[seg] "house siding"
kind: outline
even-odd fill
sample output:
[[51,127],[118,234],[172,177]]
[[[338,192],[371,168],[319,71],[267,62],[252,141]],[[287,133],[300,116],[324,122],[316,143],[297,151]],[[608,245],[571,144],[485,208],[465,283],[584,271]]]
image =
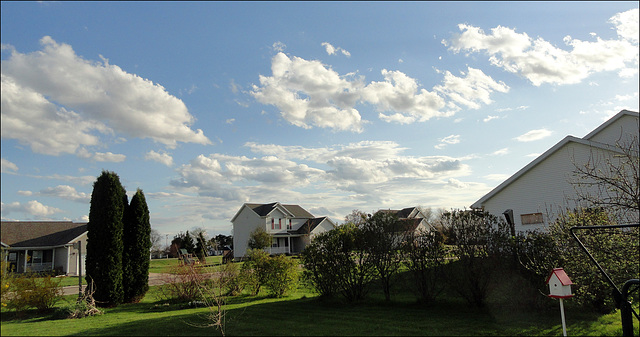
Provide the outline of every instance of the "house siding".
[[[582,206],[577,201],[578,193],[570,181],[575,181],[574,172],[577,166],[582,166],[590,160],[597,165],[604,165],[604,160],[592,160],[593,158],[600,159],[616,160],[611,146],[620,139],[624,140],[631,136],[638,136],[638,113],[622,111],[619,115],[608,121],[583,138],[568,137],[548,151],[543,157],[538,158],[506,181],[504,186],[498,187],[472,205],[472,208],[482,208],[489,213],[501,216],[505,210],[512,209],[514,214],[514,223],[517,231],[523,231],[547,228],[549,224],[553,222],[560,212]],[[537,213],[542,213],[544,224],[522,224],[521,216],[526,214],[528,219],[537,218]],[[582,187],[581,192],[587,192],[596,193],[596,187]]]
[[[235,257],[243,257],[248,247],[248,242],[250,234],[253,230],[261,226],[266,230],[267,226],[264,220],[251,209],[245,205],[233,221],[233,248]],[[269,221],[269,230],[270,228],[270,219]]]
[[[590,153],[590,148],[581,144],[570,142],[510,184],[483,204],[485,211],[495,215],[500,215],[507,209],[512,209],[514,213],[514,223],[517,231],[522,231],[540,229],[544,229],[554,217],[558,210],[575,207],[575,190],[569,182],[574,169],[573,160],[584,162]],[[544,224],[533,224],[523,225],[521,219],[522,214],[543,213]]]

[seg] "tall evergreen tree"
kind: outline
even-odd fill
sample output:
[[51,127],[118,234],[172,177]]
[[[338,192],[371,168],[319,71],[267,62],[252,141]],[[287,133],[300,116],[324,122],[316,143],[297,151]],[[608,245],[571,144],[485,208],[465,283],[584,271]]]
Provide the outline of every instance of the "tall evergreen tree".
[[115,306],[123,301],[122,269],[123,237],[123,217],[127,202],[126,190],[122,187],[117,173],[107,171],[103,171],[94,183],[89,214],[86,254],[86,279],[88,284],[94,283],[94,299],[102,306]]
[[125,303],[133,303],[137,302],[145,295],[149,288],[148,283],[148,278],[150,259],[150,250],[151,246],[150,235],[151,231],[149,211],[144,194],[141,189],[137,189],[136,193],[132,198],[130,204],[125,213],[123,239],[124,244],[123,259],[123,277],[124,299]]

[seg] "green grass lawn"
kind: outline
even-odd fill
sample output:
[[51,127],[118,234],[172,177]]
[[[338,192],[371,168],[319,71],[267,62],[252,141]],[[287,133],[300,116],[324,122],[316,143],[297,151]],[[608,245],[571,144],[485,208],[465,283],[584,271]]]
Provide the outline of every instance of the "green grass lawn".
[[[242,295],[229,298],[226,306],[225,333],[231,335],[393,335],[403,336],[424,335],[504,335],[558,336],[562,334],[562,329],[558,302],[538,294],[548,305],[541,309],[533,310],[520,306],[518,301],[499,295],[492,296],[487,306],[481,309],[471,307],[455,293],[446,292],[432,305],[418,304],[403,282],[396,283],[391,302],[385,302],[382,292],[374,287],[366,300],[355,304],[345,304],[340,299],[322,300],[307,288],[300,287],[288,296],[280,299],[258,296]],[[106,309],[103,315],[79,319],[62,319],[51,313],[43,315],[31,310],[19,318],[12,312],[2,311],[1,336],[52,335],[80,335],[85,336],[126,335],[221,335],[215,328],[206,327],[208,308],[191,308],[184,304],[167,304],[158,297],[157,287],[153,287],[140,303],[123,305]],[[573,305],[568,299],[565,306],[568,335],[622,335],[619,311],[604,316]],[[152,261],[153,268],[159,272],[168,271],[173,262]],[[59,303],[58,307],[75,301],[76,295],[66,296],[67,303]],[[634,319],[635,332],[638,336],[638,321]]]

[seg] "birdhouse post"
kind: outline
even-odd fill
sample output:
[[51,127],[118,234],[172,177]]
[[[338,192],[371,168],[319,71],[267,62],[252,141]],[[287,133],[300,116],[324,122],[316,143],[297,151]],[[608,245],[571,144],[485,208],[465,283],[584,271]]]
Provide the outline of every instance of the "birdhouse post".
[[563,299],[573,297],[571,290],[571,286],[572,282],[568,276],[562,268],[554,268],[551,273],[547,279],[546,283],[549,285],[550,291],[549,297],[554,298],[558,298],[560,303],[561,318],[562,322],[563,330],[563,336],[567,336],[565,318],[564,314]]

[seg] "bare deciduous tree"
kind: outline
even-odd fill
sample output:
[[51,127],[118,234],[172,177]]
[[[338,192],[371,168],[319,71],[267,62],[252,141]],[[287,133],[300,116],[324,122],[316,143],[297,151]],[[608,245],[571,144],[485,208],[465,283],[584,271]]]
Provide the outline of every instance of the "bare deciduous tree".
[[588,160],[583,163],[574,162],[573,178],[571,181],[580,202],[586,203],[587,207],[605,208],[617,216],[619,222],[637,222],[640,214],[640,168],[638,134],[619,139],[614,146],[607,150],[592,148]]

